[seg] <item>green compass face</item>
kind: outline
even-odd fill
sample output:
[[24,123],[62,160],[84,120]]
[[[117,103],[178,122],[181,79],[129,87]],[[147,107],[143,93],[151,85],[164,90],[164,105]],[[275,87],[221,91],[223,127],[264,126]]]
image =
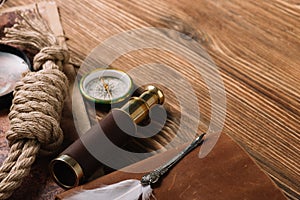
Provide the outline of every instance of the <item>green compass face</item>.
[[132,92],[133,86],[132,79],[126,73],[119,70],[111,69],[99,69],[89,73],[82,78],[80,82],[80,89],[83,95],[88,99],[98,103],[108,104],[117,103],[122,101],[131,95],[131,90]]

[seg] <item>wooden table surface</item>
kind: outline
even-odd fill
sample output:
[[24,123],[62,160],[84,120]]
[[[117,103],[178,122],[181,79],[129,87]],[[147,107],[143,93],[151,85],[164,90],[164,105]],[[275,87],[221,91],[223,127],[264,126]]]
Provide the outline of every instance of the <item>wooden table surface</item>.
[[[219,68],[226,89],[227,101],[226,121],[224,131],[243,147],[281,188],[290,199],[300,199],[300,191],[300,86],[299,82],[300,72],[300,0],[273,0],[269,1],[257,0],[232,0],[228,1],[216,0],[170,0],[134,1],[130,0],[118,1],[94,0],[56,0],[61,16],[62,24],[68,39],[67,43],[73,58],[79,61],[85,58],[92,49],[111,36],[126,30],[144,27],[163,27],[182,32],[197,40],[208,53]],[[122,68],[122,63],[141,64],[141,60],[146,61],[155,61],[158,57],[152,50],[146,50],[142,52],[133,52],[116,61],[113,67]],[[209,98],[203,82],[193,79],[193,74],[187,74],[194,86],[199,92],[202,119],[203,123],[209,120],[210,111]],[[35,0],[7,0],[5,7],[21,5],[35,2]],[[174,66],[184,72],[189,72],[189,64],[182,62],[172,62]]]

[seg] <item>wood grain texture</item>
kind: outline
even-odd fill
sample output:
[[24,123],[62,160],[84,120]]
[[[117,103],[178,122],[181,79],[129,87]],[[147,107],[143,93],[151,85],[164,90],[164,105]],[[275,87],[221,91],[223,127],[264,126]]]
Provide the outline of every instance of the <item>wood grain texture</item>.
[[[238,0],[224,1],[196,0],[136,1],[72,0],[56,0],[60,10],[63,27],[68,38],[68,45],[74,58],[81,60],[85,58],[93,48],[112,35],[127,30],[143,27],[165,27],[185,33],[199,42],[209,53],[220,70],[227,91],[227,116],[224,130],[251,154],[251,155],[284,191],[290,199],[300,199],[300,108],[300,87],[299,83],[300,67],[300,5],[298,0],[274,0],[270,1],[256,0],[250,0],[242,1]],[[118,59],[112,66],[127,70],[136,65],[153,61],[158,61],[169,64],[186,75],[192,83],[200,101],[203,129],[210,119],[210,101],[207,89],[202,79],[194,78],[190,64],[165,52],[156,52],[152,49],[139,52],[133,52]],[[36,1],[9,0],[5,6],[25,5]]]

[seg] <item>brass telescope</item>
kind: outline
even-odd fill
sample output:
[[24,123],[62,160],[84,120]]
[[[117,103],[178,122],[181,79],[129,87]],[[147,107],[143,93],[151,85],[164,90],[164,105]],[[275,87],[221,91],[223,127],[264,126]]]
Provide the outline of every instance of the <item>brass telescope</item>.
[[[150,85],[145,87],[145,91],[138,97],[132,97],[125,105],[120,108],[115,108],[101,120],[71,145],[66,149],[56,158],[51,161],[50,166],[50,172],[56,183],[62,187],[68,189],[77,186],[92,175],[97,170],[101,164],[86,148],[87,145],[96,146],[98,142],[107,138],[118,147],[125,145],[132,135],[136,134],[136,125],[141,122],[149,116],[150,108],[157,104],[163,104],[164,100],[164,95],[162,91],[154,86]],[[102,154],[109,157],[109,149],[100,146]]]

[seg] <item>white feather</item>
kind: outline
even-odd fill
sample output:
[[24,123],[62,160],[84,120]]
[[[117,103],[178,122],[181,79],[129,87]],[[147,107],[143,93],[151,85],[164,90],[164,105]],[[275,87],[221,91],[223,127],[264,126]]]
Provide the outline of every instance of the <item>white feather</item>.
[[101,200],[138,200],[141,195],[142,195],[142,200],[150,200],[150,197],[153,196],[151,186],[142,186],[139,180],[126,180],[115,184],[104,186],[100,188],[89,190],[83,190],[75,193],[71,196],[64,198],[66,200],[94,200],[92,199]]

